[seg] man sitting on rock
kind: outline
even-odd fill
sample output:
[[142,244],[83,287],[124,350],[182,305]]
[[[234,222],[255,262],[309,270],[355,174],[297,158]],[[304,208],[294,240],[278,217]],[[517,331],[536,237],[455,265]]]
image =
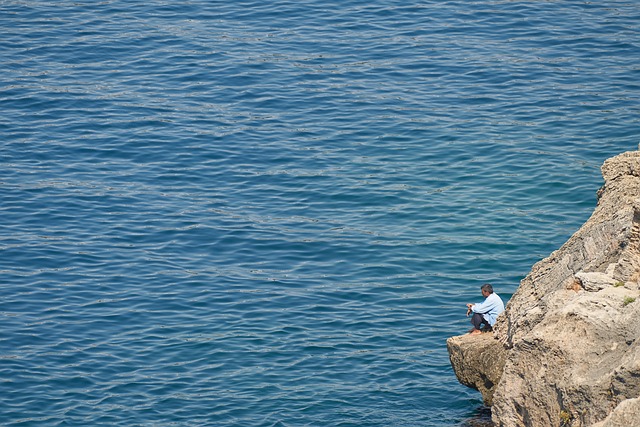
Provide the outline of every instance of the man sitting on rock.
[[472,304],[471,303],[467,304],[467,316],[472,313],[471,323],[475,326],[470,330],[470,334],[481,334],[483,325],[485,330],[491,330],[496,321],[498,315],[504,311],[504,304],[501,298],[494,292],[491,284],[485,284],[481,286],[481,292],[485,299],[482,303]]

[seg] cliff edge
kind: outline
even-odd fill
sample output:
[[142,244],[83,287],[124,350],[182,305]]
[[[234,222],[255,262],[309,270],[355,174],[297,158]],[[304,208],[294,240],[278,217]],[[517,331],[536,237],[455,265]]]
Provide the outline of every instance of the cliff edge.
[[447,341],[451,362],[457,377],[464,384],[481,391],[486,404],[492,405],[492,417],[496,426],[629,427],[640,425],[640,152],[627,152],[607,160],[601,168],[605,183],[598,193],[597,206],[589,219],[562,247],[534,265],[530,273],[523,279],[494,328],[494,333],[483,339],[482,354],[478,358],[477,336],[465,335],[451,338]]

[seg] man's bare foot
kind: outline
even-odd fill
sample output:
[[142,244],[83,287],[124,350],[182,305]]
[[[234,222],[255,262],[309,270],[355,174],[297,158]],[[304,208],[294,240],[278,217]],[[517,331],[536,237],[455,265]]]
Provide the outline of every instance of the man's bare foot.
[[480,334],[482,333],[481,330],[475,329],[474,329],[470,331],[469,334],[474,335]]

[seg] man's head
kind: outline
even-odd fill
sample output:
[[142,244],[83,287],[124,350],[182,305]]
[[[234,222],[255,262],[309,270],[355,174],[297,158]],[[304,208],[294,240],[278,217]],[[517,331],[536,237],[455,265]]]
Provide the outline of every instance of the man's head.
[[493,293],[493,289],[492,285],[487,283],[481,286],[482,295],[485,297],[487,297],[491,294]]

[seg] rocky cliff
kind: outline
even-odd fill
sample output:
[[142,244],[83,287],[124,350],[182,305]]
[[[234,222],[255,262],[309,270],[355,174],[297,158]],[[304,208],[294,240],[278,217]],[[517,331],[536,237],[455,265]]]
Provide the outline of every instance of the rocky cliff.
[[511,299],[495,327],[493,335],[452,337],[447,342],[452,365],[459,381],[481,391],[486,404],[492,405],[492,418],[496,426],[592,426],[597,427],[640,426],[640,152],[628,152],[607,160],[601,168],[605,183],[598,193],[597,205],[591,217],[562,247],[534,266]]

